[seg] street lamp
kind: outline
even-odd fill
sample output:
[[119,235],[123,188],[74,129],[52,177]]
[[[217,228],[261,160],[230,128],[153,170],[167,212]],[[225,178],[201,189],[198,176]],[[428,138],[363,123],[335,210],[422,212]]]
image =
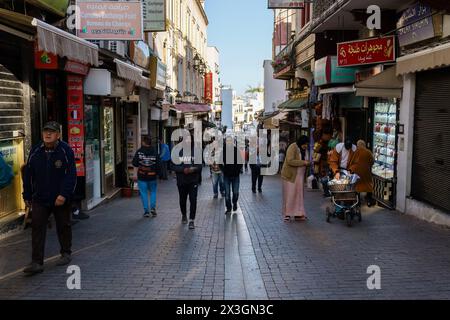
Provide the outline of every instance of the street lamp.
[[199,67],[200,63],[200,57],[198,55],[197,53],[193,59],[194,66],[193,64],[193,66],[196,71]]

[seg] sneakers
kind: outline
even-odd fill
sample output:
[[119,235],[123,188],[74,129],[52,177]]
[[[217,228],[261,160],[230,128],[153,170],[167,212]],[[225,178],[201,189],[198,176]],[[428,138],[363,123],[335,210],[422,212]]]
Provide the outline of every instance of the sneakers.
[[187,217],[186,215],[182,215],[182,223],[185,224],[188,222]]
[[255,193],[256,193],[256,189],[252,189],[252,192]]
[[235,205],[234,203],[233,207],[233,211],[237,211],[237,207],[238,208],[236,203]]
[[143,216],[147,218],[150,217],[150,213],[148,211],[144,212],[144,215]]
[[72,219],[80,220],[84,220],[89,218],[90,216],[81,211],[77,209],[78,210],[75,210],[72,214]]
[[195,229],[194,220],[190,220],[189,223],[189,229]]
[[218,198],[218,194],[214,194],[213,198],[216,199]]
[[225,215],[230,214],[231,214],[231,209],[227,209],[225,213]]
[[70,254],[64,253],[64,255],[63,253],[57,262],[56,265],[58,266],[62,266],[66,265],[70,263],[72,259]]
[[261,193],[262,193],[262,189],[258,189],[258,192]]
[[152,208],[151,211],[151,215],[152,217],[156,217],[157,215],[156,209],[154,208]]
[[23,272],[28,275],[33,275],[38,273],[42,273],[44,270],[44,269],[43,265],[39,264],[35,262],[32,262],[24,268]]

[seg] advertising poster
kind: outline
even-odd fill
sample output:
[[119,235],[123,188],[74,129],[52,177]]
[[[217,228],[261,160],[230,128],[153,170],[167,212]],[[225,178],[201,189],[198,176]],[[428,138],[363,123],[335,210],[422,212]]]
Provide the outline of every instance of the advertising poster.
[[84,118],[83,95],[83,80],[82,76],[72,75],[67,75],[67,83],[68,115],[68,143],[75,153],[75,157],[77,172],[77,176],[85,176],[84,157]]

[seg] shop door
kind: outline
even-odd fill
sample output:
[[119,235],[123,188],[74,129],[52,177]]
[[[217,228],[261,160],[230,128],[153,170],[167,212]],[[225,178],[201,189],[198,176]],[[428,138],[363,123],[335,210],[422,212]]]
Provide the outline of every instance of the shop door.
[[88,207],[91,208],[100,202],[102,197],[101,186],[102,181],[101,174],[100,140],[100,122],[99,105],[91,103],[85,105],[85,124],[86,134],[85,151],[86,173],[86,198]]
[[110,102],[110,100],[105,100],[103,106],[103,119],[101,127],[102,131],[102,151],[101,149],[103,160],[103,189],[102,187],[103,194],[108,194],[114,190],[115,180],[115,158],[114,121],[114,110],[113,106]]
[[414,147],[412,175],[412,188],[411,192],[413,197],[419,200],[429,203],[450,213],[450,96],[450,68],[443,68],[445,69],[434,70],[417,74],[414,133]]

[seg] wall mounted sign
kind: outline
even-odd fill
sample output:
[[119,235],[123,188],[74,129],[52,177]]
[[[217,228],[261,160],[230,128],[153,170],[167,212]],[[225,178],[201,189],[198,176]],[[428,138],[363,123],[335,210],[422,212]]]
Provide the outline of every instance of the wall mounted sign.
[[[304,8],[304,1],[296,1],[276,0],[268,0],[268,8],[271,9],[300,9]],[[308,1],[311,2],[311,0]]]
[[68,137],[68,143],[74,152],[77,172],[77,176],[85,176],[84,155],[84,112],[83,89],[83,77],[76,75],[67,75],[67,101]]
[[353,67],[349,68],[343,68],[337,67],[337,56],[327,56],[316,61],[315,60],[314,77],[314,82],[316,86],[320,86],[330,84],[340,84],[351,83],[355,82],[355,74],[358,69]]
[[143,27],[145,32],[149,32],[166,31],[166,4],[165,0],[143,0]]
[[387,37],[377,38],[339,43],[337,44],[338,60],[338,67],[343,67],[370,64],[394,62],[396,57],[395,52],[395,36],[391,36]]
[[58,69],[58,56],[54,54],[43,51],[39,51],[37,45],[37,43],[35,43],[34,60],[34,64],[36,69],[47,70],[54,70]]

